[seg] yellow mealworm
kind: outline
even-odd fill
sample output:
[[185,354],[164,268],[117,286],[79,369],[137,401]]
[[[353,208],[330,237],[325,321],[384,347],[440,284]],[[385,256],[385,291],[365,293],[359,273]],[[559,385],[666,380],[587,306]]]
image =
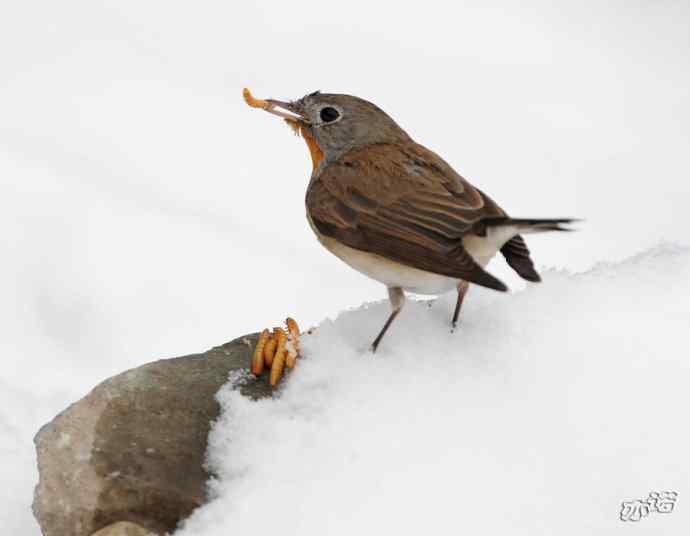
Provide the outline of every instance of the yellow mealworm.
[[300,355],[300,334],[299,327],[296,321],[289,317],[286,320],[287,330],[289,334],[289,338],[292,343],[293,349],[294,347],[295,357]]
[[264,367],[264,348],[269,336],[269,332],[268,329],[264,329],[261,333],[257,342],[253,355],[251,365],[251,372],[256,375],[260,375],[263,371]]
[[293,335],[294,339],[295,338],[299,337],[300,331],[297,323],[293,318],[289,317],[286,320],[286,324],[288,332]]
[[277,342],[275,335],[271,335],[268,340],[264,348],[264,357],[265,365],[270,368],[272,364],[274,358]]
[[286,350],[285,346],[287,341],[287,334],[283,330],[278,328],[279,332],[273,331],[277,339],[277,347],[271,368],[270,375],[270,382],[271,386],[275,386],[281,379],[285,365],[286,357]]
[[294,368],[296,363],[297,353],[293,343],[289,342],[286,347],[286,366],[290,369]]
[[243,97],[245,101],[250,107],[266,109],[270,107],[270,103],[264,100],[254,98],[248,88],[244,88],[242,94],[243,92]]

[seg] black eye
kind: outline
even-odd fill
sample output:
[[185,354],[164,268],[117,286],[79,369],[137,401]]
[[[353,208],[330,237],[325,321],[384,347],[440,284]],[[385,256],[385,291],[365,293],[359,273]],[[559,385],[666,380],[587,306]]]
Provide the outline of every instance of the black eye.
[[320,110],[320,116],[321,120],[327,123],[334,121],[341,115],[335,108],[331,107],[325,107]]

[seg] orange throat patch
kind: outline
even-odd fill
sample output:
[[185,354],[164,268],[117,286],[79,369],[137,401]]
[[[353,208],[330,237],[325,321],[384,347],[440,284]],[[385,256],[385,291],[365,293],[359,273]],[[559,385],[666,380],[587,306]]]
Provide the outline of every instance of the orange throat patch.
[[314,171],[325,156],[314,139],[304,127],[295,121],[285,120],[293,130],[293,131],[304,139],[308,147],[312,161],[313,167]]

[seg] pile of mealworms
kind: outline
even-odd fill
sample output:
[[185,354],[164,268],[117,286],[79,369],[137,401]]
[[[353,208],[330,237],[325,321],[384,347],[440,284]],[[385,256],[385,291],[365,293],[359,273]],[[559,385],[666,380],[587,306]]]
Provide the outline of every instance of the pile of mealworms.
[[282,377],[286,366],[290,369],[294,368],[297,359],[300,355],[299,339],[300,335],[299,328],[295,320],[287,317],[285,328],[275,327],[271,332],[265,328],[260,335],[251,361],[251,372],[258,377],[266,370],[270,371],[269,384],[275,387]]

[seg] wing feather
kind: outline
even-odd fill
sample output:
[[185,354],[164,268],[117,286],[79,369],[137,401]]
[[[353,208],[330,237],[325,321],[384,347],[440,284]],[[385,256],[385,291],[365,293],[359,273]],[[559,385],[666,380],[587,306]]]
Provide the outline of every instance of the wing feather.
[[462,237],[471,232],[475,224],[483,218],[500,217],[506,215],[492,200],[473,187],[436,154],[413,142],[404,145],[380,144],[354,150],[327,166],[313,178],[307,193],[306,204],[310,217],[319,231],[351,247],[380,255],[419,269],[462,279],[499,290],[506,290],[505,286],[476,263],[463,247]]

